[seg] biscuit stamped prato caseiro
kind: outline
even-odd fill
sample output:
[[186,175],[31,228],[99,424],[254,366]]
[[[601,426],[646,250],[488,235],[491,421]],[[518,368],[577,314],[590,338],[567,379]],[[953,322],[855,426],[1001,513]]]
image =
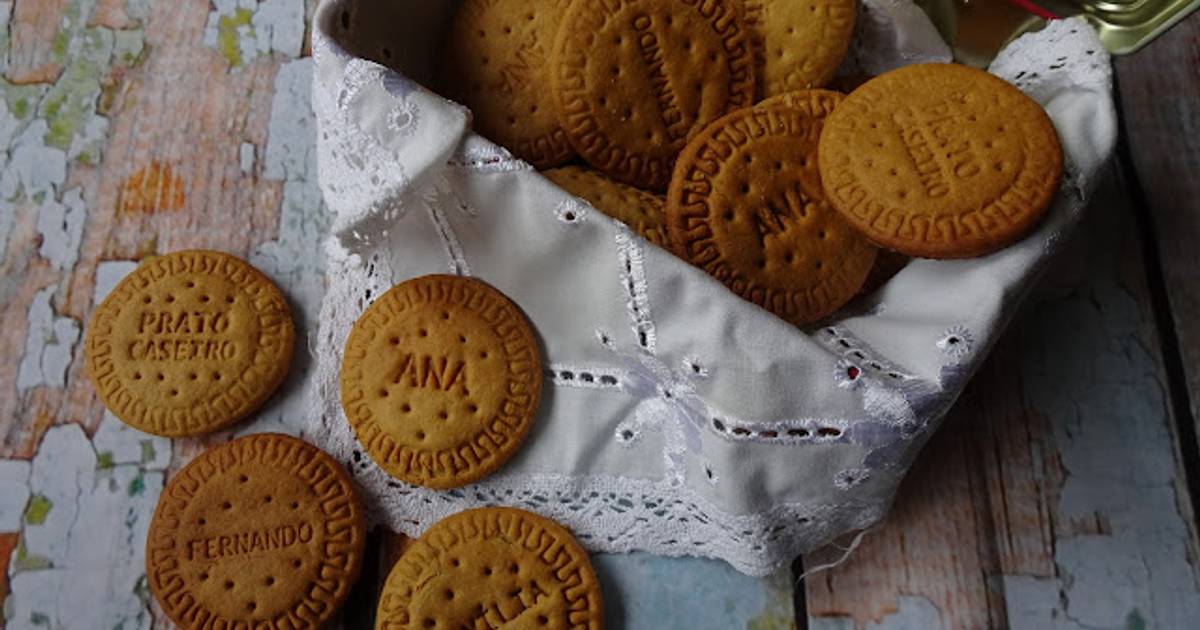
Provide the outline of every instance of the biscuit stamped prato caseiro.
[[820,142],[818,162],[822,181],[831,202],[850,223],[878,244],[911,256],[934,258],[959,258],[985,255],[1010,244],[1030,232],[1049,207],[1061,179],[1062,153],[1054,126],[1041,106],[1009,83],[986,72],[955,64],[916,64],[897,69],[870,80],[846,97],[828,118]]
[[194,436],[224,428],[258,408],[285,378],[293,352],[294,329],[287,301],[275,285],[261,272],[232,255],[206,250],[187,250],[148,259],[114,288],[92,315],[85,343],[85,366],[101,401],[122,421],[142,431],[170,437]]

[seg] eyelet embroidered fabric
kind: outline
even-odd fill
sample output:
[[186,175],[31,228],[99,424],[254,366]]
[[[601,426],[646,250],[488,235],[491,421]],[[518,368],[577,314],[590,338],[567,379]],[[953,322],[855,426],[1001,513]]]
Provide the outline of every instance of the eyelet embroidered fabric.
[[[1109,155],[1116,137],[1109,60],[1090,28],[1081,20],[1058,21],[1009,45],[990,68],[1045,105],[1063,140],[1068,169],[1054,208],[1037,232],[1010,248],[984,258],[956,261],[914,260],[881,289],[852,303],[829,322],[800,331],[730,293],[722,285],[559,189],[503,149],[469,132],[469,112],[370,58],[383,59],[414,77],[430,78],[439,52],[435,38],[452,12],[453,2],[329,0],[318,8],[313,35],[320,184],[336,220],[327,250],[329,288],[322,307],[310,438],[349,466],[374,521],[413,536],[448,514],[479,505],[515,505],[536,511],[568,525],[589,549],[719,557],[744,573],[763,576],[843,534],[867,528],[884,516],[900,478],[996,339],[1039,267],[1076,222],[1095,174]],[[521,452],[499,472],[482,482],[449,492],[416,488],[390,478],[361,451],[340,408],[338,376],[344,343],[352,325],[370,301],[401,280],[431,272],[475,275],[509,295],[527,314],[542,340],[546,376],[541,413]],[[842,71],[876,73],[906,63],[949,60],[948,50],[923,14],[906,0],[863,0],[858,35]]]

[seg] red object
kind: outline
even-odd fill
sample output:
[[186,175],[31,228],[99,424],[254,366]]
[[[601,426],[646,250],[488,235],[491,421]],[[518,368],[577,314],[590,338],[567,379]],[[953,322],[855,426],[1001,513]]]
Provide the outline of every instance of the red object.
[[859,368],[853,366],[849,366],[847,370],[847,375],[851,380],[855,380],[859,376],[860,372]]
[[1048,20],[1055,20],[1062,18],[1054,13],[1035,3],[1030,0],[1007,0],[1013,5],[1040,18]]

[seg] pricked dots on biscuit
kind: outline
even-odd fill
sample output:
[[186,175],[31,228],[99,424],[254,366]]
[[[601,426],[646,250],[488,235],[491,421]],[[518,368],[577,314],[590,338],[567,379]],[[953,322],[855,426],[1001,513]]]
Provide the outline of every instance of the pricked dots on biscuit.
[[533,423],[541,395],[542,369],[540,353],[532,329],[519,308],[501,292],[476,278],[430,274],[400,283],[376,299],[357,320],[347,340],[341,370],[341,403],[350,424],[369,456],[387,473],[408,483],[441,489],[460,486],[479,479],[499,468],[517,451]]
[[261,272],[234,256],[215,251],[187,250],[148,259],[117,285],[92,314],[85,342],[85,367],[101,401],[118,419],[142,431],[169,437],[195,436],[227,427],[257,409],[286,377],[293,351],[294,329],[288,305],[281,291]]
[[921,64],[902,67],[868,81],[845,98],[827,120],[818,151],[821,179],[830,202],[848,222],[876,243],[909,256],[931,258],[957,258],[981,256],[1007,246],[1029,233],[1044,216],[1058,188],[1062,170],[1062,152],[1053,124],[1041,106],[1006,81],[981,70],[954,64]]

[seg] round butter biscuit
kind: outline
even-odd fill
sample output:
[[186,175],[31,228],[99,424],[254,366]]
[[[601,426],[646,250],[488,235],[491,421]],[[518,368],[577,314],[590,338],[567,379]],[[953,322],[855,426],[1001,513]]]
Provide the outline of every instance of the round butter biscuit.
[[363,511],[347,473],[330,455],[297,438],[279,434],[255,434],[206,451],[175,474],[162,492],[146,537],[146,575],[152,593],[170,619],[181,628],[320,628],[335,614],[348,595],[360,572],[365,542]]
[[215,251],[187,250],[147,259],[117,285],[92,314],[85,342],[85,367],[102,403],[119,419],[139,430],[167,437],[194,436],[222,429],[256,410],[285,378],[293,352],[294,328],[288,305],[281,291],[261,272],[234,256]]
[[831,203],[850,223],[876,243],[909,256],[929,258],[962,258],[988,254],[1012,243],[1029,233],[1045,214],[1058,188],[1062,171],[1062,152],[1054,126],[1042,107],[1009,83],[983,71],[955,64],[919,64],[900,68],[872,79],[848,95],[828,119],[820,140],[819,161],[822,182]]
[[467,0],[459,6],[445,41],[443,75],[446,91],[471,109],[475,130],[500,144],[537,168],[550,168],[568,160],[575,154],[559,123],[547,87],[550,81],[549,51],[567,3],[563,0],[532,3],[522,0]]
[[404,552],[393,567],[381,591],[376,618],[376,630],[396,630],[418,628],[537,628],[599,630],[603,627],[600,585],[587,555],[567,529],[549,519],[517,508],[494,507],[473,509],[453,515],[434,524]]
[[769,97],[791,91],[823,86],[831,80],[847,51],[853,35],[856,13],[856,0],[742,0],[756,62],[756,74],[762,96]]
[[846,223],[825,201],[815,159],[823,118],[783,105],[744,109],[720,119],[698,135],[683,151],[676,165],[667,200],[668,229],[674,251],[681,258],[707,271],[738,295],[797,325],[808,324],[831,314],[857,293],[873,264],[877,250]]
[[340,378],[342,405],[351,426],[370,457],[391,476],[412,484],[441,489],[466,485],[496,470],[516,452],[534,422],[540,399],[542,380],[541,357],[534,334],[518,307],[500,292],[476,278],[431,274],[395,285],[369,306],[355,324],[346,343]]
[[752,52],[737,0],[619,0],[600,2],[576,0],[568,8],[554,45],[552,85],[559,119],[576,151],[593,166],[613,179],[649,190],[663,190],[669,180],[674,159],[691,136],[727,112],[753,104],[755,83]]

